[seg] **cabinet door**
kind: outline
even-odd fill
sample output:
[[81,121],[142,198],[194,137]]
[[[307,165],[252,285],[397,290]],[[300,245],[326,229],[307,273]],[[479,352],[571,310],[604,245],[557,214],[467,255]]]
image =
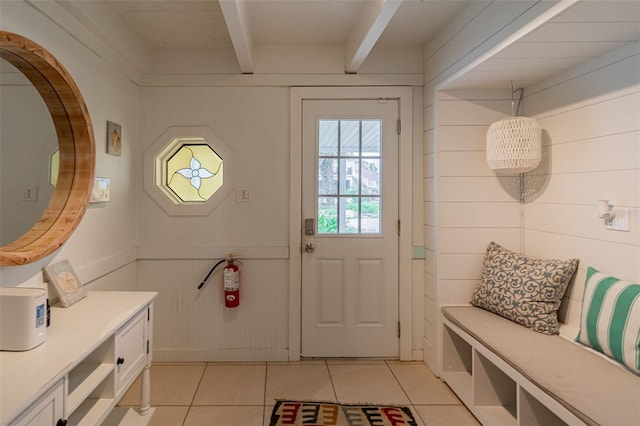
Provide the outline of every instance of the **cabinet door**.
[[63,384],[61,380],[52,389],[47,392],[33,404],[19,417],[10,424],[12,426],[47,426],[56,425],[62,420],[63,412]]
[[115,377],[115,387],[116,395],[119,395],[128,382],[137,376],[146,363],[147,355],[147,308],[135,317],[116,333],[115,344],[115,356],[116,360]]

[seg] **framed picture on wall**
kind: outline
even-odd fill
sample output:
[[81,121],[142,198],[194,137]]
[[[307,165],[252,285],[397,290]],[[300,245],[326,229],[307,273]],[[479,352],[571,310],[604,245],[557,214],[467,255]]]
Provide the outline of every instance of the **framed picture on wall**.
[[121,125],[108,121],[107,122],[107,152],[108,154],[120,156],[122,147],[122,130]]
[[67,307],[86,297],[87,293],[68,260],[49,265],[44,268],[44,274],[46,279],[54,289],[58,296],[63,307]]
[[97,203],[106,202],[110,201],[110,178],[95,177],[90,199],[90,203]]

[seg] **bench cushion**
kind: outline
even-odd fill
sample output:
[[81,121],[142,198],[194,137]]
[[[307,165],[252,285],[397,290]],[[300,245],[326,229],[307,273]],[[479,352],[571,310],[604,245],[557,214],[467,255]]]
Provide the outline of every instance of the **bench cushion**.
[[587,424],[593,425],[636,426],[640,425],[640,377],[572,341],[556,335],[547,335],[535,332],[487,311],[471,306],[442,307],[444,316],[489,349],[542,390],[552,397]]

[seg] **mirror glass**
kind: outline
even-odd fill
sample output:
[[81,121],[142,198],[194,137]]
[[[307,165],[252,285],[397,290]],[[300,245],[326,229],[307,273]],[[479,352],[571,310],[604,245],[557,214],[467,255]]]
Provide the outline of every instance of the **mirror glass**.
[[46,210],[54,191],[50,177],[52,163],[51,158],[58,146],[55,127],[46,105],[40,94],[22,72],[5,60],[0,58],[0,235],[0,247],[9,244],[22,236],[37,222]]
[[[48,50],[33,41],[14,33],[0,31],[0,57],[7,62],[2,64],[8,84],[0,88],[0,117],[2,121],[0,152],[0,216],[0,265],[21,265],[37,261],[51,254],[67,241],[80,222],[88,205],[93,184],[95,157],[94,135],[88,111],[79,89],[68,72]],[[50,175],[52,171],[57,172],[54,189]],[[29,81],[33,86],[26,85],[25,80]]]

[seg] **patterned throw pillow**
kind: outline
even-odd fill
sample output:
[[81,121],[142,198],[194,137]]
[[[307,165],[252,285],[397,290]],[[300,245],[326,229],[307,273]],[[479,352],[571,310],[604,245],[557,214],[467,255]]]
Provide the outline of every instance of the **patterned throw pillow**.
[[576,341],[589,346],[600,352],[609,356],[624,364],[636,374],[640,375],[640,284],[636,284],[616,278],[600,272],[593,268],[588,267],[582,304],[580,328]]
[[538,332],[546,334],[558,334],[559,329],[557,312],[566,289],[578,266],[578,259],[561,260],[533,258],[507,250],[492,241],[486,252],[481,280],[472,297],[471,304],[490,311]]

